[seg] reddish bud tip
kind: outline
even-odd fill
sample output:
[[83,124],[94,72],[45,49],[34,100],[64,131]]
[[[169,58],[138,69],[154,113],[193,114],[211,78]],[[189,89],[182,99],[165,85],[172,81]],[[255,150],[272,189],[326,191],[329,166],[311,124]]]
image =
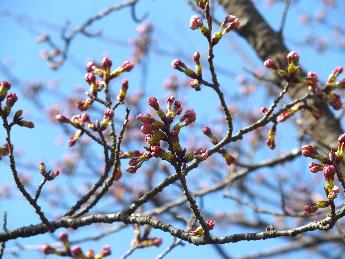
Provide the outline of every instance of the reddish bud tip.
[[278,67],[276,63],[271,59],[268,59],[264,61],[264,66],[270,69],[274,70],[278,70]]
[[190,18],[190,22],[189,25],[192,30],[194,30],[202,27],[203,26],[203,22],[201,18],[196,15],[194,15]]
[[112,62],[110,58],[106,56],[104,58],[103,56],[102,63],[102,67],[105,69],[110,69],[111,65],[112,67]]
[[292,51],[288,53],[287,58],[289,64],[294,63],[292,64],[297,64],[299,60],[300,56],[299,58],[299,54],[295,51]]
[[154,96],[153,98],[152,96],[148,98],[148,103],[152,108],[156,110],[156,111],[160,109],[158,102],[158,101]]

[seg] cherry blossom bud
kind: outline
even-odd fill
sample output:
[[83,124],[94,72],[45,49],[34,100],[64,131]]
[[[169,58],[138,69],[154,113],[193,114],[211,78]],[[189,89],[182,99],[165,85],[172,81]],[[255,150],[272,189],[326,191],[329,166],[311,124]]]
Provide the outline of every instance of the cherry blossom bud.
[[100,253],[102,256],[107,256],[111,255],[111,249],[110,245],[107,245],[103,247]]
[[195,159],[200,160],[198,161],[203,161],[207,159],[208,157],[208,152],[206,148],[200,148],[198,149],[193,152]]
[[120,93],[119,94],[117,97],[117,101],[119,102],[123,102],[125,100],[128,88],[128,81],[129,80],[126,79],[122,80]]
[[316,73],[314,72],[308,72],[307,77],[307,83],[312,86],[315,87],[318,81],[318,77]]
[[302,146],[302,155],[306,157],[315,158],[318,156],[319,156],[319,154],[316,150],[312,145],[306,145]]
[[82,249],[78,246],[73,246],[71,249],[72,254],[77,257],[80,256],[84,255],[83,254],[83,253]]
[[264,107],[262,107],[261,106],[260,111],[265,114],[266,113],[268,112],[268,108]]
[[268,59],[264,61],[264,66],[270,69],[274,70],[278,70],[278,67],[276,63],[271,59]]
[[340,190],[340,188],[338,186],[334,185],[333,187],[329,192],[327,198],[330,200],[334,200],[337,196]]
[[88,61],[90,62],[87,62],[86,66],[87,72],[92,72],[95,67],[96,67],[93,61]]
[[124,72],[128,72],[132,70],[134,66],[134,63],[130,61],[125,61],[121,66],[122,71]]
[[201,85],[200,81],[196,79],[195,80],[191,80],[189,83],[190,87],[194,88],[196,91],[200,91],[201,89],[200,85]]
[[55,253],[56,249],[55,251],[55,248],[54,248],[48,244],[44,244],[41,249],[43,250],[41,251],[45,254],[51,254]]
[[215,227],[215,223],[212,219],[208,219],[206,223],[207,226],[209,230],[211,230]]
[[81,136],[82,135],[82,131],[81,130],[77,130],[74,135],[73,135],[69,141],[69,147],[71,147],[75,145],[77,141]]
[[158,102],[158,101],[154,96],[153,98],[152,96],[148,98],[148,103],[151,107],[157,111],[160,109]]
[[9,107],[13,107],[15,103],[18,99],[17,95],[15,93],[11,93],[7,95],[6,105]]
[[6,81],[2,81],[1,83],[0,81],[0,89],[3,88],[8,89],[6,90],[10,90],[11,86],[11,84],[10,83]]
[[231,22],[229,26],[227,26],[226,30],[225,28],[225,33],[227,33],[233,30],[238,28],[240,24],[240,22],[239,18],[234,18],[236,19],[232,22]]
[[0,81],[0,101],[4,100],[6,96],[8,91],[11,87],[11,84],[6,81],[2,81],[1,83]]
[[195,51],[193,57],[195,64],[196,64],[200,66],[200,54],[197,50],[196,53]]
[[194,122],[195,122],[196,118],[196,114],[195,114],[194,110],[190,109],[185,112],[185,113],[180,119],[181,122],[184,122],[184,125],[187,126]]
[[136,116],[136,119],[140,121],[145,124],[151,124],[156,122],[156,120],[149,114],[140,114]]
[[212,134],[212,132],[210,128],[208,127],[204,127],[202,130],[205,135],[207,136],[211,136]]
[[324,176],[326,181],[330,181],[329,180],[333,181],[335,173],[336,173],[336,169],[334,165],[326,165],[325,167],[324,165],[323,172]]
[[297,65],[298,62],[300,57],[299,58],[299,54],[295,51],[292,51],[288,53],[287,56],[288,63],[290,64],[294,63],[293,64]]
[[201,18],[196,15],[193,15],[190,19],[190,28],[193,30],[200,28],[203,26],[203,22]]
[[181,69],[186,67],[186,65],[179,59],[175,59],[171,62],[171,66],[176,69]]
[[104,113],[104,117],[109,120],[113,118],[114,114],[114,110],[112,109],[107,109]]
[[315,213],[318,209],[315,205],[315,204],[311,202],[307,204],[304,207],[304,213],[305,215],[309,215]]
[[68,243],[68,234],[65,232],[63,232],[59,234],[59,239],[64,243]]
[[84,77],[85,79],[85,80],[88,84],[95,83],[96,79],[96,76],[92,73],[87,73],[87,75],[86,73]]
[[88,249],[88,251],[86,253],[86,257],[89,258],[94,258],[95,257],[95,253],[94,250],[90,249]]
[[312,173],[316,173],[323,170],[323,166],[320,164],[318,164],[313,162],[309,165],[309,169]]
[[112,64],[112,62],[110,58],[106,56],[104,58],[103,56],[102,62],[102,66],[105,70],[109,70],[111,68]]
[[228,15],[225,19],[225,23],[229,23],[234,22],[237,17],[233,15]]

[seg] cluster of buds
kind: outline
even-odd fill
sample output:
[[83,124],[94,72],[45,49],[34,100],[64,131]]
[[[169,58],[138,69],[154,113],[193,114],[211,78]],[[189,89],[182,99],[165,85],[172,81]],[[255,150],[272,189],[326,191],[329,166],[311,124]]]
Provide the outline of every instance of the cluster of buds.
[[[209,138],[212,144],[216,145],[219,143],[219,139],[213,134],[210,127],[204,127],[202,130],[205,135]],[[220,153],[222,155],[225,160],[226,164],[230,166],[231,165],[236,161],[235,157],[231,156],[228,151],[224,149],[221,149],[217,152]]]
[[132,225],[134,229],[134,237],[132,241],[132,246],[138,248],[144,248],[151,247],[153,246],[158,247],[162,244],[163,240],[161,238],[153,237],[155,238],[150,238],[149,236],[151,232],[152,228],[151,226],[146,226],[142,234],[141,231],[141,226],[137,224],[133,224],[135,225]]
[[271,59],[269,59],[265,60],[264,65],[268,68],[278,72],[279,75],[285,80],[290,83],[297,83],[301,82],[300,74],[301,72],[301,68],[299,65],[299,55],[296,51],[292,51],[287,54],[287,59],[288,65],[287,70],[282,69],[278,66],[276,62]]
[[240,19],[233,15],[228,15],[221,24],[218,31],[213,34],[211,42],[212,42],[212,45],[216,45],[221,39],[225,34],[229,33],[229,32],[238,28],[240,24]]
[[39,165],[39,170],[41,174],[46,180],[50,181],[55,179],[59,174],[59,170],[51,170],[47,171],[44,162],[40,162]]
[[101,259],[111,255],[111,250],[109,245],[104,246],[101,250],[97,255],[95,254],[94,250],[90,249],[85,253],[83,251],[79,246],[71,246],[67,232],[63,232],[59,234],[59,238],[63,245],[63,249],[59,249],[52,246],[48,244],[44,244],[42,247],[42,252],[47,255],[50,254],[54,254],[63,257],[70,257],[74,259]]
[[[0,81],[0,115],[3,119],[7,118],[10,114],[13,107],[17,101],[18,99],[17,95],[14,93],[9,93],[7,92],[11,89],[11,85],[10,83],[6,81],[2,81],[1,83]],[[34,124],[30,121],[28,121],[24,120],[22,116],[23,114],[23,110],[17,110],[13,116],[13,120],[10,126],[15,125],[15,124],[21,126],[21,127],[34,128]],[[3,101],[6,99],[5,103],[3,105]]]
[[[231,31],[236,29],[238,28],[240,24],[240,19],[233,15],[228,15],[220,26],[217,32],[216,32],[211,36],[211,33],[209,29],[205,26],[204,25],[202,20],[199,16],[195,15],[194,15],[190,18],[190,22],[189,25],[192,30],[200,29],[200,30],[204,36],[208,38],[211,37],[211,44],[214,46],[215,45],[221,40],[223,36]],[[206,10],[208,13],[208,8]]]
[[[298,63],[300,58],[298,53],[295,51],[291,51],[287,56],[288,66],[287,70],[282,69],[278,67],[277,63],[271,59],[267,59],[263,64],[268,68],[278,72],[279,75],[289,83],[301,83],[305,84],[312,93],[318,98],[322,101],[330,104],[335,110],[339,110],[344,106],[340,98],[340,95],[334,92],[334,90],[339,89],[345,89],[345,78],[337,81],[337,77],[343,72],[343,67],[336,67],[329,76],[327,81],[324,86],[319,85],[319,80],[317,74],[314,72],[308,72],[304,79],[301,75],[301,69]],[[312,115],[315,117],[320,117],[316,116]],[[308,108],[307,106],[304,108]]]
[[[200,226],[194,230],[192,230],[188,233],[191,235],[196,236],[200,236],[204,234],[204,229]],[[208,219],[206,223],[208,230],[212,230],[215,226],[215,224],[213,220],[212,219]]]
[[315,72],[309,72],[305,81],[305,82],[308,86],[310,91],[316,95],[319,99],[325,102],[330,104],[335,110],[340,110],[343,106],[343,104],[340,98],[340,94],[335,93],[335,90],[340,89],[345,89],[345,79],[340,79],[342,80],[337,81],[337,77],[343,72],[343,67],[336,67],[329,76],[327,81],[325,85],[324,86],[318,85],[318,78]]
[[[129,61],[125,61],[121,66],[112,71],[111,72],[112,62],[109,57],[104,57],[100,65],[94,63],[94,62],[90,61],[87,63],[86,68],[88,73],[85,74],[85,80],[89,86],[89,90],[87,93],[88,98],[84,100],[77,103],[76,106],[79,110],[84,111],[88,110],[91,106],[97,97],[98,93],[108,86],[110,80],[116,78],[122,74],[122,73],[131,71],[135,64]],[[127,91],[128,87],[128,80],[125,84],[123,81],[119,96],[120,102],[123,102],[126,96]],[[96,79],[98,75],[99,79]]]
[[[172,96],[167,99],[167,107],[166,111],[163,111],[155,97],[148,97],[148,104],[153,108],[159,119],[155,118],[149,114],[139,114],[136,118],[144,125],[141,127],[141,131],[145,136],[145,140],[148,146],[143,147],[148,151],[145,153],[141,153],[137,156],[132,158],[129,162],[130,167],[126,170],[131,173],[135,173],[142,165],[146,161],[153,157],[158,157],[171,163],[178,161],[185,162],[189,162],[194,159],[201,160],[206,160],[208,153],[206,149],[198,149],[190,153],[186,153],[186,149],[182,149],[179,138],[179,134],[181,129],[195,122],[196,116],[194,110],[186,110],[182,116],[183,108],[181,102],[177,100]],[[161,147],[161,142],[166,142],[168,145],[168,151]],[[173,125],[175,118],[180,115],[182,115],[178,121]]]
[[175,59],[171,62],[171,66],[175,69],[185,74],[193,80],[191,80],[189,85],[197,91],[201,91],[200,84],[201,86],[202,73],[202,69],[200,61],[200,54],[197,50],[193,55],[193,59],[195,64],[195,70],[194,70],[190,68],[184,63],[180,60],[179,59]]
[[329,152],[328,157],[320,154],[313,145],[306,145],[302,147],[302,153],[305,157],[309,157],[319,161],[317,163],[313,162],[309,165],[309,169],[312,173],[323,172],[325,183],[324,189],[328,201],[321,201],[310,203],[305,206],[305,213],[308,214],[314,213],[319,208],[323,208],[328,207],[331,203],[337,196],[339,192],[339,187],[334,184],[335,176],[337,176],[339,181],[343,184],[343,177],[341,176],[340,167],[341,160],[344,158],[345,144],[345,133],[338,137],[338,147],[336,153],[332,150]]

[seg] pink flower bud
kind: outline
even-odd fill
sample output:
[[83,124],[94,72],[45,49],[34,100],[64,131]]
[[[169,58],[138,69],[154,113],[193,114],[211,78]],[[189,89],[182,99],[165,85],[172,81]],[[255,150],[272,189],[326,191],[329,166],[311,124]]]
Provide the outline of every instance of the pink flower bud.
[[307,76],[307,80],[310,85],[315,85],[318,81],[318,77],[316,73],[314,72],[308,72]]
[[278,70],[278,67],[276,63],[271,59],[268,59],[264,61],[264,66],[270,69],[274,70]]
[[200,65],[200,54],[197,50],[196,53],[195,51],[193,57],[195,64]]
[[65,232],[63,232],[59,234],[59,238],[63,243],[67,243],[68,241],[68,234]]
[[154,238],[150,241],[152,241],[152,245],[158,247],[163,243],[161,242],[163,242],[161,238]]
[[121,70],[122,68],[123,72],[128,72],[132,70],[134,66],[134,63],[130,61],[126,61],[121,65]]
[[104,118],[105,118],[109,120],[113,118],[114,114],[114,110],[112,109],[107,109],[104,113]]
[[208,219],[206,223],[207,226],[209,230],[211,230],[215,227],[215,223],[212,219]]
[[136,119],[140,121],[145,124],[151,124],[156,122],[156,121],[153,117],[152,118],[150,114],[140,114],[136,116]]
[[59,114],[55,116],[55,119],[62,123],[67,123],[71,121],[66,117],[63,115]]
[[48,244],[44,244],[41,249],[43,250],[41,251],[45,254],[51,254],[55,253],[55,249],[51,246]]
[[13,107],[13,106],[18,99],[17,95],[15,93],[11,93],[7,95],[6,104],[7,106],[12,107]]
[[94,67],[96,67],[93,61],[89,61],[88,63],[87,61],[86,68],[88,72],[92,72]]
[[313,162],[309,165],[309,169],[312,173],[316,173],[323,170],[323,166],[319,164]]
[[315,205],[314,203],[310,202],[304,206],[304,213],[305,215],[309,215],[315,213],[318,209]]
[[325,167],[324,165],[323,172],[324,176],[327,182],[327,180],[333,180],[334,178],[335,172],[336,174],[336,169],[334,165],[326,165]]
[[206,148],[200,148],[198,149],[193,152],[195,159],[200,160],[198,161],[203,161],[207,159],[208,157],[208,152]]
[[264,107],[262,107],[261,106],[260,111],[265,114],[266,113],[268,112],[268,108]]
[[237,17],[233,15],[228,15],[225,19],[225,23],[229,23],[234,22]]
[[193,15],[190,19],[190,28],[193,30],[200,28],[203,26],[203,22],[201,18],[200,19],[197,15]]
[[300,56],[299,58],[299,54],[295,51],[292,51],[288,53],[287,58],[289,64],[294,63],[292,64],[297,64],[299,60]]
[[92,73],[87,73],[87,75],[86,73],[84,77],[85,79],[85,80],[88,84],[95,83],[96,78],[94,74]]
[[318,155],[319,155],[315,148],[311,145],[306,145],[302,146],[302,155],[306,157],[309,157],[314,158]]
[[204,127],[202,130],[205,135],[208,136],[212,134],[211,129],[208,127]]
[[160,109],[158,102],[158,101],[154,96],[153,98],[152,96],[148,98],[148,103],[151,107],[157,111]]
[[10,83],[6,81],[2,81],[1,83],[0,81],[0,88],[4,88],[8,90],[10,90],[11,86],[11,84]]
[[110,245],[107,245],[103,247],[100,253],[102,256],[107,256],[111,255],[111,249]]
[[195,114],[194,110],[190,109],[191,110],[187,110],[185,113],[180,119],[181,122],[184,122],[184,125],[187,126],[192,123],[195,122],[196,118],[196,114]]
[[111,65],[112,67],[112,62],[110,58],[106,56],[104,58],[103,56],[102,63],[102,67],[105,69],[110,69]]
[[176,69],[180,69],[186,66],[185,65],[180,59],[175,59],[171,62],[171,66]]
[[73,246],[71,249],[72,254],[77,257],[78,256],[84,255],[83,254],[82,249],[78,246]]

